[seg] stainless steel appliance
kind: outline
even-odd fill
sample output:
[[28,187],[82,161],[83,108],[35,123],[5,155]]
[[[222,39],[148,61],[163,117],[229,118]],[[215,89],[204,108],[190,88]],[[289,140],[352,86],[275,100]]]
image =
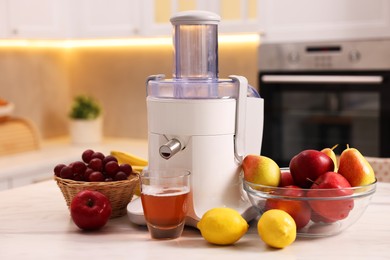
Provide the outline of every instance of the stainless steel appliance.
[[261,153],[274,159],[282,166],[288,166],[289,161],[293,155],[304,149],[320,149],[340,144],[339,153],[348,144],[358,149],[366,156],[390,157],[390,40],[369,40],[357,41],[299,43],[261,44],[259,52],[259,85],[260,93],[264,100],[264,127],[262,148]]

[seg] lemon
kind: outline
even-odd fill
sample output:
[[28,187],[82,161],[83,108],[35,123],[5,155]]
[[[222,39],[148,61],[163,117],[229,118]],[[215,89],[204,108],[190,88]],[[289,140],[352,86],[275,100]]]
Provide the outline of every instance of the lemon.
[[229,245],[234,243],[240,239],[248,230],[248,225],[246,221],[236,210],[229,208],[213,208],[206,212],[198,223],[197,226],[200,231],[204,239],[210,243],[220,245]]
[[260,218],[257,225],[258,233],[262,240],[268,245],[272,247],[279,248],[283,248],[289,245],[295,241],[296,237],[296,225],[294,220],[289,214],[282,210],[274,209],[265,212]]

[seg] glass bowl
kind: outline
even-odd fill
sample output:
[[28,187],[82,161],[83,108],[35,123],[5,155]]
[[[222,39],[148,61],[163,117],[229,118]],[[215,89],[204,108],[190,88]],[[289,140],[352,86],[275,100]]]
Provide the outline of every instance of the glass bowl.
[[[243,179],[243,186],[251,203],[260,215],[270,209],[281,209],[289,213],[294,219],[297,225],[297,237],[323,237],[337,235],[355,223],[363,214],[376,190],[376,182],[369,185],[340,189],[308,189],[284,187],[274,187],[255,184],[247,181]],[[283,168],[282,171],[288,171],[288,168]]]

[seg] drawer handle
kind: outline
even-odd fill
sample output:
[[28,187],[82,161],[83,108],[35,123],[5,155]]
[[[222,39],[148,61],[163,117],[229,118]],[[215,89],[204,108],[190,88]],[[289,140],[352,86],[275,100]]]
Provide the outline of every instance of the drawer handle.
[[262,81],[266,83],[318,83],[337,84],[341,83],[354,84],[379,84],[383,82],[383,76],[351,76],[343,75],[339,76],[325,75],[262,75]]

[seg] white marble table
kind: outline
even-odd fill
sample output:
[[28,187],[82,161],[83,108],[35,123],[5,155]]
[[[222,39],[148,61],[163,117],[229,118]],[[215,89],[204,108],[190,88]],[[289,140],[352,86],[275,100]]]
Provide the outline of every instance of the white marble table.
[[378,183],[377,191],[366,212],[358,222],[343,233],[332,237],[317,239],[298,239],[290,246],[281,250],[270,249],[259,239],[253,222],[247,234],[235,245],[222,247],[208,244],[200,235],[198,230],[191,228],[186,228],[180,239],[160,241],[151,239],[145,227],[137,226],[129,222],[126,216],[111,220],[100,232],[82,232],[73,224],[61,193],[54,181],[48,181],[0,192],[0,259],[86,259],[90,260],[101,259],[236,259],[390,259],[390,183]]

